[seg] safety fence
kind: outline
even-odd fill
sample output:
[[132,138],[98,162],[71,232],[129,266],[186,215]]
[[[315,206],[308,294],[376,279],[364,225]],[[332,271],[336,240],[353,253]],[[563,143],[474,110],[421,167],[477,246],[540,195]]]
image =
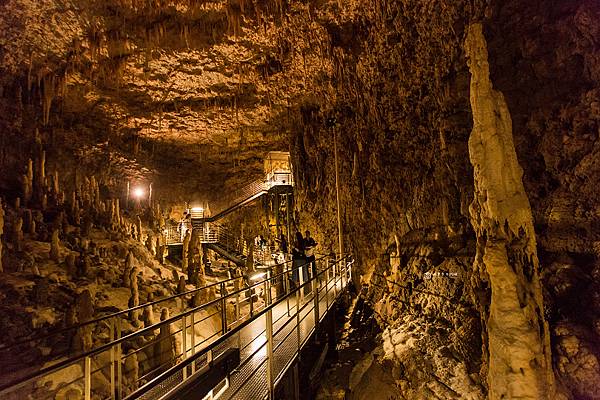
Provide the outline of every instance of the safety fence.
[[[288,263],[276,265],[272,270],[244,277],[236,277],[198,289],[152,302],[115,313],[50,334],[17,342],[0,348],[0,356],[18,357],[20,347],[41,347],[65,336],[74,339],[95,335],[97,346],[55,361],[35,371],[24,370],[7,380],[3,379],[0,388],[0,398],[25,398],[33,393],[36,399],[73,398],[115,399],[132,398],[155,399],[161,398],[202,373],[230,348],[240,352],[239,365],[211,390],[210,397],[218,394],[226,398],[261,398],[271,393],[327,311],[351,279],[352,262],[348,257],[333,261],[327,256],[316,260],[316,275],[307,279],[309,264],[294,268]],[[135,315],[162,306],[161,322],[144,321],[146,326],[135,324]],[[171,317],[165,310],[180,310]],[[106,337],[106,343],[97,344],[100,337]]]

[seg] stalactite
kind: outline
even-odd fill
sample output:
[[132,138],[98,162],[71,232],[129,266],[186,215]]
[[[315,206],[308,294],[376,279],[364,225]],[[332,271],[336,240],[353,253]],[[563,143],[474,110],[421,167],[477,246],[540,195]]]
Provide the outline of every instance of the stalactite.
[[[49,122],[50,112],[52,102],[56,94],[56,76],[46,68],[41,70],[38,74],[38,86],[42,84],[41,88],[42,92],[42,108],[43,114],[42,121],[44,126],[47,126]],[[41,83],[40,80],[40,74],[43,74],[41,78]]]

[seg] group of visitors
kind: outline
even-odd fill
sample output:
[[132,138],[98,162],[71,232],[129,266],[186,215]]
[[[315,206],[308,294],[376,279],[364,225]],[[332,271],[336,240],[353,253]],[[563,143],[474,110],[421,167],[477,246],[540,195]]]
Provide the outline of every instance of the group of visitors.
[[271,247],[273,260],[278,264],[283,264],[288,258],[289,250],[291,250],[292,262],[292,283],[297,285],[300,281],[300,270],[302,274],[302,282],[306,281],[317,274],[316,265],[315,249],[317,245],[316,241],[311,235],[310,231],[306,230],[304,236],[298,230],[295,234],[295,238],[290,249],[286,237],[283,233],[279,234],[275,240],[275,244],[270,247],[262,235],[257,235],[254,240],[255,250],[264,251]]

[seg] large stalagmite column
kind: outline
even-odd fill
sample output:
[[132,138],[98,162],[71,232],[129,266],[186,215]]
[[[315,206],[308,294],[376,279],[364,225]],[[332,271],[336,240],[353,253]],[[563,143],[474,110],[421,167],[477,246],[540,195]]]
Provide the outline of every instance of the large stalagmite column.
[[491,289],[491,302],[486,323],[487,327],[489,359],[488,382],[490,399],[552,399],[553,383],[548,327],[544,320],[536,242],[531,209],[522,181],[523,172],[518,162],[512,136],[512,121],[502,93],[494,90],[490,80],[487,47],[481,24],[473,24],[469,29],[465,45],[471,75],[470,96],[474,125],[469,141],[469,152],[474,171],[474,199],[470,208],[471,220],[477,235],[477,254],[474,268],[487,275]]

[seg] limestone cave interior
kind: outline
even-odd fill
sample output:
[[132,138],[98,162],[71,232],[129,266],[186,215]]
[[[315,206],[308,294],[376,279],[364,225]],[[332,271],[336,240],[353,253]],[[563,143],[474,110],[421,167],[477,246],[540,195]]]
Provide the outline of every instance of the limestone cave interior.
[[499,399],[600,400],[600,1],[585,0],[0,0],[0,399],[20,399],[320,399]]

